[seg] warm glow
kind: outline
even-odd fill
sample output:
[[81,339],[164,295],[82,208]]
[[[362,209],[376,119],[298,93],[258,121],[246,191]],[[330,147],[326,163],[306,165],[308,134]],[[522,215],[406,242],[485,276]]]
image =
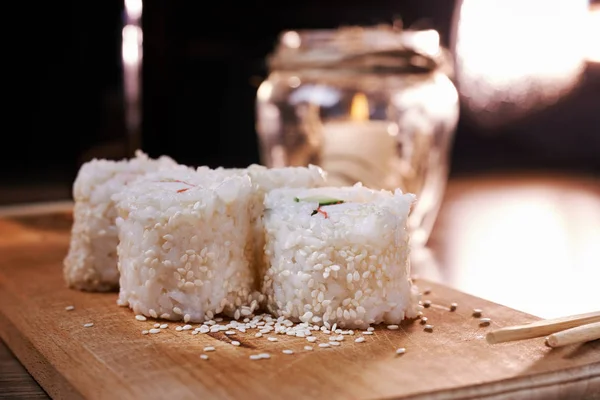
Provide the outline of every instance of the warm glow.
[[589,4],[587,0],[463,0],[460,10],[455,49],[457,64],[457,76],[461,92],[466,98],[471,111],[492,111],[506,103],[514,105],[513,112],[518,114],[542,105],[552,103],[576,84],[583,69],[586,41],[584,41]]
[[137,20],[141,18],[142,12],[142,0],[125,0],[125,8],[128,18],[129,18],[133,20]]
[[130,66],[136,66],[140,63],[142,56],[141,52],[142,40],[142,29],[133,25],[126,25],[122,31],[122,56],[124,64]]
[[600,63],[600,5],[591,8],[589,13],[588,24],[588,30],[587,34],[585,38],[586,46],[586,52],[587,60],[592,62],[596,62]]
[[435,56],[439,54],[440,50],[440,37],[438,32],[434,30],[410,31],[410,30],[405,32],[404,43],[408,47],[414,47],[419,49],[426,54],[431,56]]
[[597,310],[599,305],[598,283],[600,279],[600,270],[595,260],[600,256],[600,211],[598,198],[592,193],[581,191],[570,194],[568,190],[560,190],[540,185],[522,186],[518,187],[506,185],[495,190],[478,191],[467,189],[462,201],[454,205],[448,212],[448,226],[457,227],[448,239],[448,264],[458,267],[454,271],[444,270],[446,283],[463,291],[542,317],[549,318]]
[[354,121],[365,121],[369,120],[369,107],[367,98],[365,94],[361,93],[356,93],[352,100],[350,112],[350,119]]
[[282,41],[284,45],[290,48],[296,49],[300,47],[301,43],[301,39],[299,34],[298,33],[298,32],[293,31],[289,31],[285,33],[284,33],[282,37]]

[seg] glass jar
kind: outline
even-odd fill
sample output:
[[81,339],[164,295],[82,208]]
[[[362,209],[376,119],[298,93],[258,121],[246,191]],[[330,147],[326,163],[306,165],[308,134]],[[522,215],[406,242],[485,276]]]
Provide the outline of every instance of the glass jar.
[[358,182],[375,189],[400,190],[416,194],[417,201],[410,214],[408,222],[413,245],[426,245],[442,200],[449,169],[449,153],[459,113],[458,94],[451,80],[449,55],[439,44],[439,35],[434,31],[403,31],[387,25],[372,27],[352,27],[328,30],[287,31],[281,34],[275,50],[269,58],[269,75],[257,90],[256,119],[262,163],[269,167],[319,165],[328,173],[329,184],[333,186],[353,185]]

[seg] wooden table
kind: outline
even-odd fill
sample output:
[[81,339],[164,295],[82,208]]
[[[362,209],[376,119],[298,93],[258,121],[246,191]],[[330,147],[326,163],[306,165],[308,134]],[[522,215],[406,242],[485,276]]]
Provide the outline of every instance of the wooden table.
[[[596,289],[600,276],[600,177],[553,175],[515,174],[459,178],[452,179],[447,190],[443,207],[430,242],[431,252],[415,252],[414,267],[419,275],[451,286],[465,292],[545,318],[596,310],[600,309],[600,293]],[[47,398],[47,396],[5,346],[0,342],[0,398]]]

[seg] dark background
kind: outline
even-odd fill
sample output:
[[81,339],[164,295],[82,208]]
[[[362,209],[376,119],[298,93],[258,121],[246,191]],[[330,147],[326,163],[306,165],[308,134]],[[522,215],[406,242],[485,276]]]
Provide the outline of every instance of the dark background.
[[[300,2],[269,1],[233,2],[168,1],[144,1],[143,20],[144,43],[142,148],[152,156],[167,154],[186,164],[234,167],[259,162],[254,120],[254,102],[257,86],[266,75],[265,56],[272,50],[279,32],[286,29],[333,28],[343,25],[390,23],[396,17],[401,17],[405,26],[432,27],[439,31],[444,45],[449,45],[455,2],[450,0],[330,1],[307,0]],[[126,137],[123,114],[121,55],[121,31],[124,21],[124,7],[122,1],[106,0],[85,2],[41,2],[24,11],[28,17],[13,34],[15,40],[14,75],[9,75],[7,84],[15,87],[15,95],[11,94],[0,157],[0,201],[4,203],[70,198],[70,186],[81,163],[95,155],[118,158],[124,151]],[[452,154],[452,175],[472,174],[511,169],[575,171],[600,175],[600,64],[589,64],[579,88],[554,106],[494,131],[476,124],[465,115],[461,116]]]

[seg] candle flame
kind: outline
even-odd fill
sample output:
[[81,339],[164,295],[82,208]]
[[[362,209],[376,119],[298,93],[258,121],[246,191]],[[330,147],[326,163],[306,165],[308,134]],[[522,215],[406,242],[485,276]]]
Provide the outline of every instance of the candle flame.
[[359,93],[355,94],[352,100],[350,111],[350,119],[354,121],[365,121],[369,120],[369,107],[367,98],[365,94],[359,92]]

